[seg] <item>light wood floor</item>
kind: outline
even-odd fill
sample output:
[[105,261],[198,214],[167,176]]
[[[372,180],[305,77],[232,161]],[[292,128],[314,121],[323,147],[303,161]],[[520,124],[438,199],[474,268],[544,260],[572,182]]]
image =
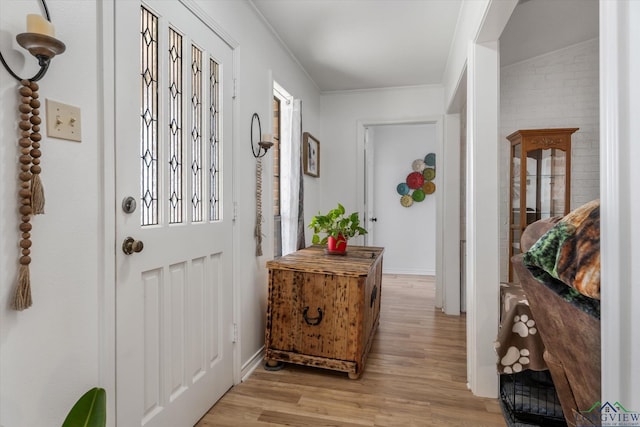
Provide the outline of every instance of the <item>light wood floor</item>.
[[221,426],[245,427],[258,426],[396,426],[400,427],[419,426],[506,426],[497,400],[475,397],[466,387],[465,318],[445,315],[434,307],[435,287],[432,277],[418,276],[385,275],[383,279],[380,324],[362,376],[357,380],[350,380],[346,373],[292,365],[288,365],[281,371],[269,372],[260,367],[254,371],[248,380],[232,388],[201,420],[196,427]]

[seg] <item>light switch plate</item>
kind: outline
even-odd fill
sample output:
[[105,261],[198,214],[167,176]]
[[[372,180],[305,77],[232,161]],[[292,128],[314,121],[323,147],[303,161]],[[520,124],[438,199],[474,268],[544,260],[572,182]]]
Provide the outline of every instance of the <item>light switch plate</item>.
[[81,112],[79,107],[77,107],[46,99],[47,136],[49,137],[81,142]]

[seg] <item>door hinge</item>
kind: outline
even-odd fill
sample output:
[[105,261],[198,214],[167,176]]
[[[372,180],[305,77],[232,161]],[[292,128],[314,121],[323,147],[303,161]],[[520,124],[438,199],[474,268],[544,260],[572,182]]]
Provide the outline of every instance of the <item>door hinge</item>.
[[233,94],[232,98],[235,99],[237,96],[237,80],[235,77],[233,80]]
[[238,214],[238,204],[239,203],[235,202],[233,204],[233,221],[235,222],[237,220]]
[[232,343],[237,343],[238,341],[238,327],[236,323],[234,323],[232,328]]

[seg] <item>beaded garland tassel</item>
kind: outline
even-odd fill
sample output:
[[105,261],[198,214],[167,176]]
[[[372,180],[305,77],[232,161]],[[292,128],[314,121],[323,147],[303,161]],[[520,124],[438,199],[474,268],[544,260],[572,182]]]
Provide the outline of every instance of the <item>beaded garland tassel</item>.
[[20,118],[19,126],[21,135],[19,140],[20,152],[20,171],[19,175],[20,185],[19,189],[21,222],[19,228],[22,233],[20,243],[21,253],[18,280],[14,303],[14,309],[19,310],[24,310],[32,305],[29,266],[31,262],[31,231],[32,227],[30,220],[32,215],[44,213],[44,197],[43,188],[39,176],[41,171],[40,162],[41,153],[40,148],[41,135],[40,130],[41,119],[40,114],[40,104],[37,83],[29,80],[22,80],[19,92],[21,96],[21,102],[19,106]]
[[254,235],[256,239],[256,256],[263,256],[262,245],[262,224],[263,220],[262,211],[262,158],[258,157],[256,165],[256,223],[254,231]]

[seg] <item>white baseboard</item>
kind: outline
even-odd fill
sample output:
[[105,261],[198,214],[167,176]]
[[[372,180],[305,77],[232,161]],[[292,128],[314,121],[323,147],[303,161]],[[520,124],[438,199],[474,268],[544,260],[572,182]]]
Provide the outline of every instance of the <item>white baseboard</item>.
[[417,275],[426,275],[435,276],[437,271],[433,270],[417,269],[397,268],[389,268],[383,267],[383,274],[394,274]]
[[263,345],[242,367],[241,370],[241,382],[246,381],[253,371],[258,367],[262,365],[264,357],[264,351],[265,349]]

